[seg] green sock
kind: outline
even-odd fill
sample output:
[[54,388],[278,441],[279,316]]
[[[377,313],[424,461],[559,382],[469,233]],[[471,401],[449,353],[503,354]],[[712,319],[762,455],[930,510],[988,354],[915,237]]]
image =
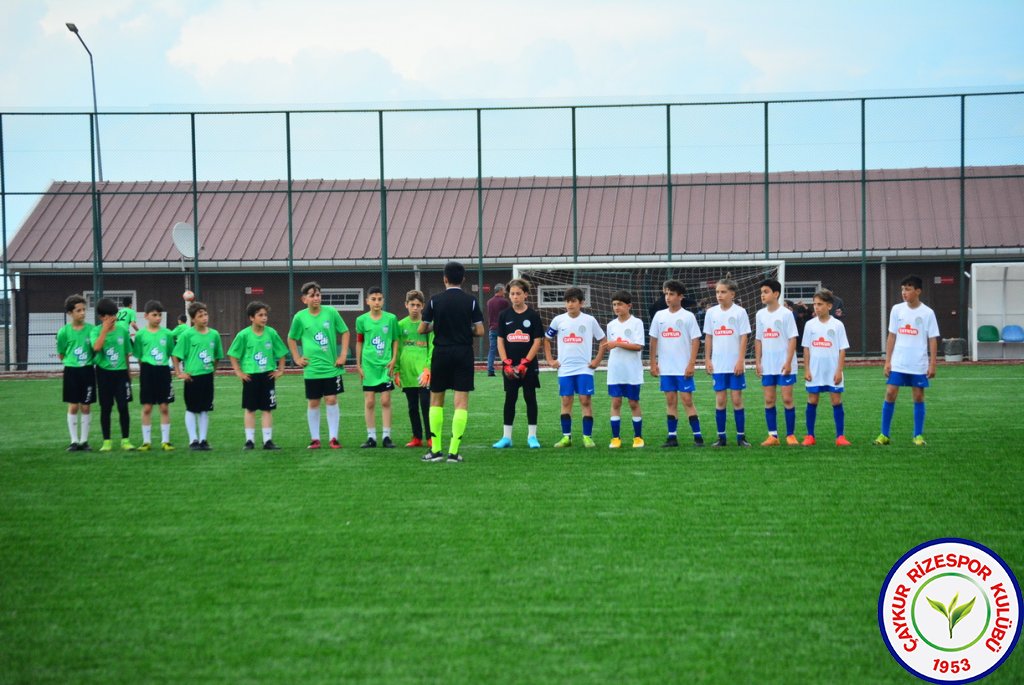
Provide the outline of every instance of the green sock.
[[458,454],[462,438],[465,432],[468,421],[468,410],[464,409],[455,409],[453,414],[452,431],[449,453],[454,454]]
[[443,425],[444,410],[443,406],[431,406],[429,410],[430,434],[429,438],[430,452],[440,452],[442,447],[440,433],[442,429]]

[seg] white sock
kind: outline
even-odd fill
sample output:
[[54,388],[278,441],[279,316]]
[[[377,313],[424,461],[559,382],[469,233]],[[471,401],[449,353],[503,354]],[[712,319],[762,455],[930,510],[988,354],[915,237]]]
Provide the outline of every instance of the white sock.
[[320,441],[320,408],[307,408],[307,419],[310,435],[312,440]]
[[170,443],[171,423],[161,423],[161,433],[162,443]]
[[337,439],[340,420],[340,409],[339,405],[336,404],[332,405],[327,405],[326,412],[330,439]]
[[375,426],[374,428],[368,428],[367,431],[367,435],[368,439],[372,439],[376,442],[377,434]]
[[503,437],[511,440],[513,433],[513,425],[503,425]]
[[78,441],[77,437],[78,433],[78,414],[67,414],[67,425],[69,430],[70,438],[72,443],[77,443]]
[[209,420],[209,412],[203,412],[199,413],[198,429],[199,435],[199,439],[201,442],[207,440]]
[[528,426],[528,436],[532,437],[536,437],[537,435],[537,424],[533,424]]
[[387,426],[389,427],[383,427],[382,430],[382,437],[385,438],[390,438],[391,432],[391,427]]
[[91,422],[91,414],[81,413],[80,416],[80,443],[87,443],[89,435]]
[[197,425],[196,414],[192,412],[186,411],[185,414],[185,424],[190,444],[193,443],[198,442],[197,433]]
[[247,442],[255,442],[255,428],[245,428],[245,437]]
[[271,426],[270,428],[262,428],[262,435],[264,443],[269,442],[272,438],[272,434],[273,430]]
[[144,444],[151,444],[152,429],[152,425],[142,425],[142,440]]

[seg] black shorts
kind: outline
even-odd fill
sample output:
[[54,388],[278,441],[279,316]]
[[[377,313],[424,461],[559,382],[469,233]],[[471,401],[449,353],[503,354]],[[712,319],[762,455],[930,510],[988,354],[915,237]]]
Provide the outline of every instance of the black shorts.
[[532,388],[536,389],[540,388],[540,384],[539,379],[540,375],[537,369],[528,368],[526,375],[519,379],[510,378],[502,374],[504,378],[504,388],[507,392],[511,389],[524,388]]
[[101,406],[111,406],[116,402],[131,402],[132,394],[131,379],[127,370],[107,370],[96,367],[96,376],[97,390]]
[[251,380],[242,383],[242,408],[248,411],[271,411],[277,408],[275,381],[270,372],[249,374]]
[[140,403],[144,405],[156,405],[173,403],[175,398],[170,367],[165,365],[155,365],[147,363],[140,363]]
[[191,376],[192,380],[184,382],[184,395],[186,410],[192,413],[197,413],[213,411],[214,407],[214,373]]
[[474,356],[472,346],[434,347],[431,365],[430,392],[435,393],[449,390],[469,392],[475,390],[474,381]]
[[380,393],[393,391],[395,388],[394,382],[389,381],[388,382],[373,386],[369,386],[363,385],[361,389],[365,392]]
[[317,400],[327,396],[333,396],[344,392],[343,378],[339,375],[334,377],[313,379],[305,379],[305,395],[307,400]]
[[96,398],[96,378],[94,366],[78,367],[67,367],[63,368],[63,402],[71,404],[92,404]]

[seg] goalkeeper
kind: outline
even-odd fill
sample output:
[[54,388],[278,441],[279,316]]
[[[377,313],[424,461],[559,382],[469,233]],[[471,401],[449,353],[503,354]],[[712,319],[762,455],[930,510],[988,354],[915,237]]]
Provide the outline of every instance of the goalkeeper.
[[521,279],[514,279],[507,284],[511,306],[501,312],[497,329],[497,349],[502,362],[505,396],[503,419],[503,437],[494,444],[494,448],[512,448],[513,425],[520,387],[522,388],[527,409],[528,431],[527,445],[532,449],[540,448],[537,432],[538,413],[537,390],[540,386],[539,379],[539,366],[537,360],[544,332],[540,318],[536,311],[528,306],[529,284]]
[[425,304],[425,296],[420,290],[410,290],[406,295],[405,307],[410,315],[398,322],[398,351],[395,380],[402,389],[408,403],[408,409],[413,437],[405,446],[410,447],[421,447],[424,443],[424,436],[430,436],[429,412],[430,408],[429,371],[433,347],[434,333],[419,334],[418,329],[422,319],[422,311]]

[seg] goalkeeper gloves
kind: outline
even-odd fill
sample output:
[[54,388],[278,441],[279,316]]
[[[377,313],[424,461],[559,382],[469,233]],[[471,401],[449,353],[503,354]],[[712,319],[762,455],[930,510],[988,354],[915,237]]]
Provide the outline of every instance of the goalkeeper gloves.
[[525,377],[530,363],[528,359],[524,357],[521,360],[515,370],[515,377],[520,378]]
[[511,359],[503,359],[503,373],[506,378],[511,378],[515,377],[515,368]]

